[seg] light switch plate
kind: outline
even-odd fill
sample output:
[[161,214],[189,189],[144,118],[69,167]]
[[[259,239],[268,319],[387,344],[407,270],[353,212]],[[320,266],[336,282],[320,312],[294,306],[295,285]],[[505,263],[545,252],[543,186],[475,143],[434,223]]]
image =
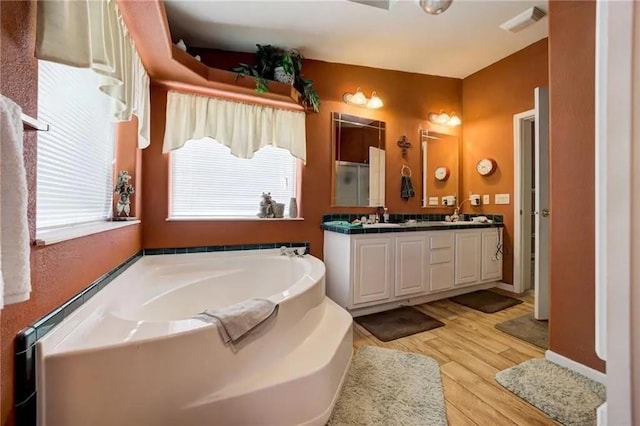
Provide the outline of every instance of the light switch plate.
[[428,201],[428,205],[433,206],[438,206],[438,201],[439,201],[438,197],[429,197]]
[[508,194],[495,194],[495,204],[501,204],[506,205],[510,204],[510,194],[506,193]]
[[484,195],[483,196],[483,201],[482,201],[484,205],[489,205],[490,203],[490,195],[486,194]]

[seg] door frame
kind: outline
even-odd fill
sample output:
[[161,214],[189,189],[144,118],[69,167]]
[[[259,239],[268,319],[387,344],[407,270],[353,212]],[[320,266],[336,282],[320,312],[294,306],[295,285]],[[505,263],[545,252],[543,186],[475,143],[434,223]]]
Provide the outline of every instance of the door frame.
[[640,8],[636,2],[611,2],[599,0],[596,5],[596,41],[595,182],[596,315],[595,351],[600,358],[607,361],[607,401],[598,410],[598,425],[639,424],[640,410],[634,403],[640,396],[637,380],[640,363],[638,355],[640,334],[637,320],[640,316],[640,303],[637,296],[640,291],[640,269],[632,260],[638,256],[640,227],[635,219],[640,212],[640,199],[636,189],[640,179],[640,118],[640,96],[637,92],[640,85]]
[[[514,224],[513,285],[515,293],[523,293],[525,278],[531,276],[531,241],[530,237],[533,224],[532,215],[524,215],[524,209],[532,210],[530,189],[532,178],[528,179],[528,190],[522,186],[527,183],[523,176],[532,176],[531,169],[531,161],[523,161],[527,149],[523,149],[523,143],[527,143],[529,153],[531,153],[531,124],[535,119],[535,109],[533,109],[513,115],[514,143]],[[528,262],[522,262],[526,255]]]

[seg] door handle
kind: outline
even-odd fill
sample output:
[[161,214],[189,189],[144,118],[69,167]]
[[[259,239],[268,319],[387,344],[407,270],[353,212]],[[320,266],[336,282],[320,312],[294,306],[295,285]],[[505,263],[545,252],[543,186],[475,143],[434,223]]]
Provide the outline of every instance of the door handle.
[[550,210],[548,209],[542,209],[542,215],[543,217],[547,217],[550,216]]

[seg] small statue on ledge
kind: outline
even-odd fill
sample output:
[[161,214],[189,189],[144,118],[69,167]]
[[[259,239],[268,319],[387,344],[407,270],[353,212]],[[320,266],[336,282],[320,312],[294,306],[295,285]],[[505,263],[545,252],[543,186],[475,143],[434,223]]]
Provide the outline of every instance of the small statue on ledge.
[[264,193],[263,191],[259,207],[259,213],[256,215],[261,218],[272,218],[275,216],[273,206],[275,204],[275,200],[273,200],[270,193]]
[[[130,204],[131,204],[130,196],[135,193],[133,185],[130,184],[131,177],[126,170],[123,170],[118,173],[117,183],[114,192],[120,195],[117,201],[116,210],[117,215],[113,220],[127,220],[127,218],[130,214],[131,210]],[[121,219],[123,212],[125,217]]]

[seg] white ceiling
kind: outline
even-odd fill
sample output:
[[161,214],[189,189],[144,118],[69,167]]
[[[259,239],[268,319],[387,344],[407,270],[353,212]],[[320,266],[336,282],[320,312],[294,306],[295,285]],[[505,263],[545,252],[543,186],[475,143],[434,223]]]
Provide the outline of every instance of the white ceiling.
[[173,39],[183,38],[189,46],[206,47],[249,52],[255,51],[255,44],[270,44],[286,48],[298,48],[306,58],[387,69],[461,78],[465,77],[547,36],[547,17],[516,34],[506,32],[497,26],[533,5],[548,11],[547,1],[517,0],[505,1],[455,0],[449,9],[440,16],[429,15],[421,10],[417,0],[398,0],[389,11],[344,0],[246,1],[217,1],[165,0],[166,8]]

